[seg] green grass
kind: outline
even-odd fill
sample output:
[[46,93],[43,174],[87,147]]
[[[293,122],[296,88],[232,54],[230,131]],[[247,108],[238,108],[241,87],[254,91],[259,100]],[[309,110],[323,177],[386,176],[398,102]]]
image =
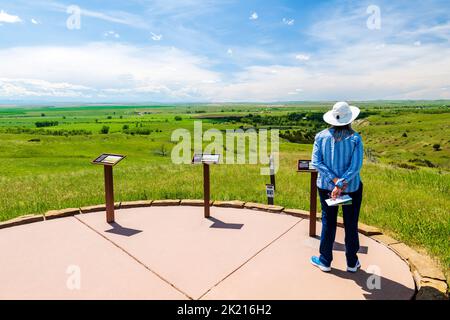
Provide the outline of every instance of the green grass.
[[[375,153],[386,162],[392,162],[412,164],[414,159],[425,159],[429,161],[434,165],[446,169],[450,169],[450,112],[433,114],[423,113],[413,113],[406,111],[400,113],[396,113],[370,116],[367,120],[364,120],[359,124],[358,129],[365,138],[365,143],[374,149]],[[433,149],[433,144],[440,144],[441,147],[439,151]]]
[[[91,160],[102,152],[121,153],[128,155],[114,170],[116,201],[148,199],[202,198],[202,174],[200,166],[171,164],[170,155],[165,157],[157,154],[162,145],[172,149],[170,137],[173,130],[182,127],[192,131],[194,117],[203,114],[197,112],[209,110],[213,113],[240,114],[255,113],[276,115],[306,109],[319,112],[324,107],[320,105],[296,105],[271,108],[257,105],[203,106],[189,105],[185,106],[131,107],[99,107],[0,109],[0,221],[31,213],[41,213],[53,209],[104,203],[102,167],[89,164]],[[410,105],[404,107],[396,105],[389,107],[369,104],[363,107],[377,113],[358,124],[357,129],[362,133],[366,148],[373,148],[376,162],[365,162],[362,172],[364,195],[361,222],[380,227],[385,232],[414,247],[425,250],[439,261],[446,271],[450,265],[450,220],[449,133],[450,111],[434,103],[430,108],[418,110]],[[265,202],[265,185],[269,179],[259,174],[260,165],[218,165],[212,167],[212,199],[240,199],[247,201]],[[277,177],[276,203],[286,207],[307,209],[309,200],[309,176],[295,172],[297,159],[310,157],[311,146],[281,141],[281,165]],[[34,122],[44,120],[58,121],[59,125],[44,130],[62,129],[67,130],[82,129],[92,131],[92,135],[58,136],[31,134],[7,134],[1,132],[9,128],[35,128]],[[128,135],[121,132],[124,124],[141,126],[154,130],[149,136]],[[203,121],[204,130],[213,127],[220,129],[237,128],[240,124],[218,123]],[[438,168],[425,168],[408,161],[415,158],[428,159]],[[416,170],[398,168],[390,162],[411,164]],[[103,124],[111,127],[108,135],[98,134]],[[434,151],[431,146],[436,143],[441,143],[441,151]],[[181,116],[182,121],[176,121],[174,116]],[[408,137],[401,137],[405,131]],[[148,112],[141,115],[135,112]],[[30,142],[32,138],[40,141]]]

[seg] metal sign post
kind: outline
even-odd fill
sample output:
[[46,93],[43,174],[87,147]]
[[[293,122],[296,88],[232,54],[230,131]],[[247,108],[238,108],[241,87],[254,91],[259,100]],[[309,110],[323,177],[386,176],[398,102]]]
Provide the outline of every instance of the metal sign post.
[[112,223],[115,221],[114,210],[114,200],[113,177],[113,167],[119,162],[126,157],[122,155],[112,154],[102,154],[91,162],[94,164],[103,165],[104,167],[105,194],[106,212],[106,219],[107,223]]
[[310,213],[309,237],[316,237],[316,230],[317,208],[317,186],[316,184],[318,173],[311,165],[311,160],[299,160],[298,165],[297,172],[310,172],[311,176],[310,185]]
[[266,193],[269,205],[274,205],[274,192],[275,190],[274,185],[270,184],[266,184]]
[[273,185],[274,191],[276,187],[275,180],[275,167],[273,154],[271,154],[269,160],[270,178],[270,184]]
[[204,188],[204,217],[206,218],[210,217],[210,175],[209,164],[207,163],[203,163],[203,168]]
[[311,171],[310,192],[310,222],[309,233],[310,237],[315,237],[316,235],[316,230],[317,208],[317,178],[318,172],[316,171]]
[[219,163],[220,155],[212,154],[195,154],[192,161],[192,164],[198,164],[203,163],[203,179],[204,201],[204,217],[209,219],[210,215],[210,164],[215,164]]
[[106,214],[106,217],[107,223],[111,223],[115,221],[114,210],[114,199],[113,178],[113,167],[105,164],[104,169],[105,191]]

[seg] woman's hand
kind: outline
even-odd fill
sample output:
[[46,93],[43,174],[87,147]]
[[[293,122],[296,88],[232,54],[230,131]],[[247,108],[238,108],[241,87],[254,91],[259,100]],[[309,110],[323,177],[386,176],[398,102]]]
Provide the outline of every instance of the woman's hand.
[[340,195],[342,191],[340,188],[336,187],[335,187],[332,192],[331,194],[331,198],[334,199],[335,199],[340,196]]

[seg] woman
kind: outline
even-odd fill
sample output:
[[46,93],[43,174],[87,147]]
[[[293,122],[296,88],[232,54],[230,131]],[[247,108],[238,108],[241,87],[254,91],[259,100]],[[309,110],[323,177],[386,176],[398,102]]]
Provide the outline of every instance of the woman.
[[363,185],[360,179],[360,172],[363,161],[363,145],[361,136],[350,127],[361,111],[356,107],[350,106],[345,102],[337,102],[332,109],[323,115],[323,120],[332,126],[328,129],[324,130],[316,135],[312,155],[312,165],[319,171],[317,183],[322,210],[322,228],[320,246],[320,257],[315,256],[311,257],[311,263],[326,272],[331,271],[331,263],[333,259],[332,251],[336,233],[338,206],[328,206],[325,199],[334,198],[347,193],[352,199],[352,204],[342,206],[345,229],[345,242],[347,266],[347,271],[356,272],[361,266],[357,256],[359,248],[358,229],[358,220],[362,198]]

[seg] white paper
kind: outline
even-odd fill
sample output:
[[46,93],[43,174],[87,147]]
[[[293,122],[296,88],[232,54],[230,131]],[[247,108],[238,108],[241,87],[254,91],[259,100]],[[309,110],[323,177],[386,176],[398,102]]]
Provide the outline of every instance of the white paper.
[[207,154],[206,156],[205,153],[202,157],[202,162],[211,163],[218,163],[219,161],[219,155],[211,155]]
[[344,203],[352,201],[352,198],[348,195],[343,195],[345,196],[338,197],[335,199],[330,198],[330,199],[325,200],[328,206],[337,206],[341,204],[346,204]]
[[108,156],[101,162],[107,163],[114,164],[123,158],[120,156]]

